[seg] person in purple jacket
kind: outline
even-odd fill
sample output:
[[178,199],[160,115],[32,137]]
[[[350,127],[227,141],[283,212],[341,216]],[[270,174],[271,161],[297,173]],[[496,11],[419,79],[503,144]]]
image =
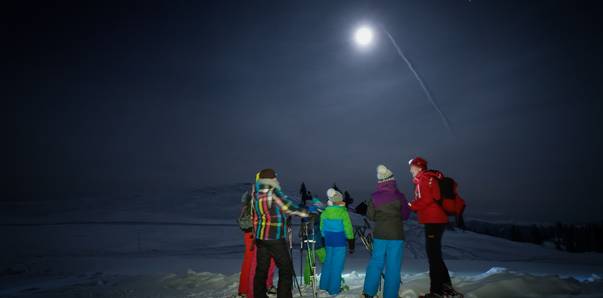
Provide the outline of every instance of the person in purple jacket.
[[383,165],[377,166],[377,190],[373,193],[367,209],[367,215],[368,219],[375,222],[375,227],[373,231],[373,251],[366,272],[363,291],[364,297],[368,298],[376,296],[380,282],[382,273],[385,267],[383,297],[386,298],[397,298],[400,286],[401,269],[405,236],[404,233],[404,221],[408,219],[410,212],[405,196],[398,190],[393,173]]

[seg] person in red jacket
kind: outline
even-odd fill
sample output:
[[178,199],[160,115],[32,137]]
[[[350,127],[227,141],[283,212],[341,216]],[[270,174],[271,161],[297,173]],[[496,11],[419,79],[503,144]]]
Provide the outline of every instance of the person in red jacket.
[[439,181],[445,177],[441,172],[433,170],[427,170],[427,161],[419,156],[409,161],[410,169],[415,187],[415,199],[408,204],[411,210],[417,213],[419,223],[424,224],[425,230],[425,237],[426,251],[429,263],[430,285],[430,293],[424,297],[442,297],[454,292],[448,270],[442,256],[441,242],[444,231],[448,222],[448,217],[441,205],[436,201],[440,199]]

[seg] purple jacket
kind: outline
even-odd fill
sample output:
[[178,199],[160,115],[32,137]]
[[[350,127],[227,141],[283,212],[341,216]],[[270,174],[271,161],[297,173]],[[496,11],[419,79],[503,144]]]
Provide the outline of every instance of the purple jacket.
[[373,232],[373,236],[378,239],[393,240],[404,240],[403,221],[408,219],[410,214],[410,210],[405,197],[397,188],[395,180],[389,181],[377,184],[377,189],[372,195],[372,199],[367,209],[367,217],[376,223],[375,228]]
[[372,195],[373,201],[375,208],[379,208],[394,201],[400,201],[401,207],[400,213],[405,221],[409,218],[411,212],[407,202],[406,198],[403,193],[398,190],[395,180],[391,180],[386,182],[377,184],[377,189]]

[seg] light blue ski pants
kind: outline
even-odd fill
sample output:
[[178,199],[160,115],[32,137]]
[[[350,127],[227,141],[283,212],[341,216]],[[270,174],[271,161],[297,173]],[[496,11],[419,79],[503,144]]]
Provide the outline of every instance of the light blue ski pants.
[[325,261],[322,266],[319,287],[320,289],[325,290],[331,295],[335,295],[339,293],[341,289],[341,276],[343,271],[346,255],[346,246],[340,247],[326,246],[326,254]]
[[380,282],[383,269],[385,268],[384,286],[383,293],[383,298],[397,298],[400,286],[401,274],[401,268],[403,256],[404,240],[390,240],[374,239],[372,255],[367,268],[364,284],[364,293],[372,296],[376,296]]

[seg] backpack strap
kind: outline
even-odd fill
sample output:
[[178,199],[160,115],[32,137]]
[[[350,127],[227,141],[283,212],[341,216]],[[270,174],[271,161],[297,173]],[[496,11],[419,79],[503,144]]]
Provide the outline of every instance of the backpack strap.
[[252,252],[255,246],[256,230],[256,222],[257,222],[255,210],[255,203],[256,197],[255,188],[257,187],[253,183],[250,192],[251,196],[250,203],[250,212],[252,223],[252,234],[253,238],[252,243],[250,250]]

